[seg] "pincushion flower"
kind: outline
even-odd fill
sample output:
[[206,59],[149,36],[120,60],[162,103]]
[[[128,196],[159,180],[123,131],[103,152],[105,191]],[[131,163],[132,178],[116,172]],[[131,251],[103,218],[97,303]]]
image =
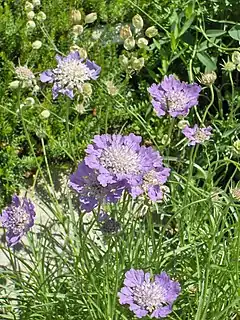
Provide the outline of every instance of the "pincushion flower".
[[2,214],[0,217],[0,221],[2,222],[2,226],[7,229],[6,238],[8,245],[12,246],[18,243],[21,239],[24,234],[34,225],[34,221],[36,213],[35,212],[33,203],[29,199],[25,198],[21,198],[16,195],[12,196],[12,202],[10,206],[3,210]]
[[138,185],[142,183],[143,175],[154,167],[162,167],[162,159],[158,152],[149,147],[140,146],[142,138],[131,133],[127,136],[103,134],[104,135],[96,135],[93,140],[93,144],[89,145],[86,151],[87,155],[85,158],[86,165],[98,172],[98,180],[103,187],[105,187],[110,184],[125,180],[127,184],[130,188]]
[[170,314],[172,310],[173,303],[177,298],[181,290],[179,283],[176,281],[171,280],[169,276],[164,272],[158,275],[156,275],[151,279],[150,273],[146,273],[142,270],[131,269],[125,273],[124,286],[119,293],[120,304],[128,304],[131,311],[139,318],[141,318],[149,314],[151,318],[163,318]]
[[197,83],[189,84],[178,80],[172,75],[169,76],[165,76],[163,80],[160,84],[153,84],[148,90],[152,98],[152,104],[156,113],[160,117],[168,113],[171,117],[186,116],[188,113],[190,108],[198,104],[198,98],[201,88]]
[[56,59],[58,63],[57,68],[50,70],[45,70],[40,76],[40,81],[45,82],[53,83],[52,93],[54,99],[58,97],[59,93],[66,95],[73,100],[74,94],[74,89],[81,93],[82,93],[83,89],[82,87],[84,82],[97,79],[101,70],[101,68],[96,64],[87,59],[88,60],[81,59],[79,52],[75,51],[76,52],[71,52],[68,56],[64,57],[57,55]]
[[125,187],[125,183],[123,182],[114,183],[110,184],[105,187],[102,186],[97,179],[97,175],[95,171],[87,166],[84,161],[79,164],[77,171],[70,176],[69,186],[75,190],[79,195],[80,207],[87,212],[91,211],[100,204],[107,202],[116,203],[121,197],[123,191]]
[[182,131],[185,136],[186,137],[187,137],[189,141],[188,145],[194,145],[202,143],[210,139],[212,127],[210,126],[209,126],[206,128],[199,128],[198,125],[195,124],[193,128],[190,127],[186,125]]

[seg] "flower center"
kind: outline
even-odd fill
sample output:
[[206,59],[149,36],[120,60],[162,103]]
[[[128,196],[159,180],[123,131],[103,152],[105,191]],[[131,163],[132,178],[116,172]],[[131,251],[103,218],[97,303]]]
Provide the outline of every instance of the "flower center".
[[164,304],[166,304],[165,295],[166,294],[164,289],[158,284],[154,282],[149,282],[143,281],[145,282],[141,285],[136,286],[133,290],[134,290],[133,295],[134,302],[143,308],[148,310],[151,312],[156,309],[160,307]]
[[171,91],[166,93],[166,98],[168,109],[173,112],[176,111],[182,111],[184,110],[187,103],[188,103],[188,99],[183,91],[174,92],[176,91]]
[[139,155],[135,152],[137,151],[132,150],[129,146],[122,145],[120,146],[111,146],[104,150],[101,155],[100,160],[101,165],[105,168],[110,172],[114,174],[138,174],[140,171],[140,162]]
[[24,231],[25,227],[29,222],[29,215],[24,208],[20,207],[16,207],[15,206],[14,211],[10,217],[9,216],[8,224],[8,228],[10,228],[14,234],[17,234],[23,231]]
[[66,87],[72,89],[76,86],[80,91],[82,87],[82,84],[86,81],[91,79],[91,70],[83,63],[79,60],[71,60],[69,61],[62,61],[54,71],[56,81],[60,83],[61,87]]
[[202,130],[198,130],[194,135],[194,137],[197,141],[202,142],[206,140],[207,136]]
[[149,172],[144,175],[143,182],[143,186],[142,186],[144,190],[144,191],[148,191],[149,186],[153,186],[160,185],[159,181],[156,175],[156,171],[152,170],[149,171]]

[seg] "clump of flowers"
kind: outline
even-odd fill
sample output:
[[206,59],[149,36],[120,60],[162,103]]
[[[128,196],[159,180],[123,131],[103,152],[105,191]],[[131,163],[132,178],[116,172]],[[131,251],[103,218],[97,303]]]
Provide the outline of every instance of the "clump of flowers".
[[91,211],[100,204],[106,203],[108,202],[112,203],[116,203],[120,199],[125,186],[123,182],[115,183],[108,184],[107,186],[103,187],[97,179],[98,176],[96,172],[85,164],[84,161],[79,164],[77,171],[70,176],[69,186],[76,191],[79,195],[79,200],[81,209],[87,212]]
[[43,82],[53,83],[52,94],[53,92],[53,98],[56,99],[60,93],[66,95],[73,100],[74,96],[74,89],[81,93],[83,92],[83,84],[91,79],[96,80],[98,77],[101,69],[98,65],[91,61],[87,59],[86,61],[82,58],[80,56],[79,52],[75,51],[76,52],[71,52],[68,56],[64,57],[57,55],[56,59],[58,63],[57,68],[50,70],[46,70],[41,74],[40,79]]
[[33,203],[29,199],[25,198],[21,198],[16,195],[12,196],[12,202],[10,206],[3,210],[2,214],[0,217],[1,222],[3,227],[7,229],[6,238],[8,245],[12,246],[18,243],[21,239],[24,234],[34,225],[34,221],[36,213],[35,212]]
[[146,317],[144,316],[149,315],[153,318],[163,318],[170,314],[172,310],[173,303],[177,298],[181,290],[179,283],[176,281],[171,280],[169,276],[164,272],[158,275],[151,277],[150,273],[146,273],[142,270],[131,269],[125,273],[124,286],[119,293],[120,304],[128,304],[131,311],[139,318]]
[[166,114],[168,114],[173,117],[183,116],[187,115],[191,107],[198,104],[198,99],[201,87],[195,83],[191,84],[186,83],[178,80],[172,75],[168,76],[165,76],[163,80],[160,84],[153,84],[148,90],[152,98],[152,104],[156,113],[160,117]]
[[193,145],[193,146],[197,144],[204,143],[205,141],[210,139],[212,128],[213,127],[209,126],[206,128],[199,128],[198,125],[195,124],[193,128],[187,126],[186,125],[182,131],[186,138],[187,137],[189,141],[188,145]]

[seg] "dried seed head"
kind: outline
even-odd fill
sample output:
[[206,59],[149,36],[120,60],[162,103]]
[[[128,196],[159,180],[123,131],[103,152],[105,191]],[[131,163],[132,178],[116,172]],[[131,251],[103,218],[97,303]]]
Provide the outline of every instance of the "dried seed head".
[[133,57],[130,62],[131,62],[132,68],[137,71],[139,71],[143,68],[144,64],[144,59],[143,57],[139,58],[137,58]]
[[71,18],[72,24],[76,25],[80,24],[82,18],[81,13],[79,10],[73,9],[71,12]]
[[201,78],[199,80],[201,84],[208,86],[212,85],[216,81],[217,77],[216,73],[213,71],[208,73],[202,74],[201,73]]
[[97,19],[97,13],[93,12],[95,13],[91,13],[87,15],[86,15],[85,19],[85,23],[88,24],[95,22]]
[[34,7],[35,6],[31,3],[27,1],[25,4],[25,11],[28,12],[33,11]]
[[132,18],[132,23],[135,28],[139,31],[143,28],[144,23],[142,17],[138,14],[136,15]]
[[33,30],[36,26],[35,22],[31,20],[27,22],[26,26],[29,31]]
[[240,64],[240,52],[238,51],[234,51],[232,55],[232,62],[237,65]]
[[147,47],[148,43],[148,40],[144,38],[140,38],[137,40],[137,44],[139,48],[143,48]]
[[34,18],[35,14],[33,11],[29,11],[27,14],[27,18],[28,20],[32,20]]
[[152,38],[155,37],[158,33],[158,31],[156,27],[154,26],[152,26],[148,28],[147,29],[145,32],[145,34],[148,38]]
[[135,39],[132,37],[128,37],[130,38],[125,39],[124,43],[124,47],[126,50],[130,50],[134,48],[135,46]]
[[78,36],[79,34],[80,36],[83,32],[83,26],[81,25],[74,25],[72,31],[73,29],[73,33]]
[[114,85],[112,81],[106,81],[106,84],[107,90],[109,94],[109,95],[113,96],[117,95],[119,91],[118,88]]
[[126,26],[122,26],[120,30],[120,38],[124,40],[130,37],[132,37],[132,33],[129,25],[124,25]]
[[42,22],[46,20],[46,14],[42,11],[40,11],[37,15],[36,17],[38,21]]
[[120,65],[124,68],[128,67],[129,59],[124,55],[120,55],[119,57],[119,61]]

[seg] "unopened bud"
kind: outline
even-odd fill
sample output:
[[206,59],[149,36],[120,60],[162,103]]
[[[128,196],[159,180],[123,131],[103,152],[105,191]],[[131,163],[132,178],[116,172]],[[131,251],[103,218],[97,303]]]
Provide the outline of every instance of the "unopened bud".
[[139,31],[143,28],[144,23],[142,17],[138,14],[136,15],[132,18],[132,23],[135,28]]
[[148,40],[144,38],[140,38],[137,40],[137,44],[139,48],[143,48],[147,47],[148,43]]
[[73,33],[77,35],[81,35],[83,32],[83,26],[81,25],[74,25],[73,28]]
[[237,152],[240,153],[240,140],[236,140],[233,144],[234,147]]
[[34,21],[30,20],[31,21],[28,21],[26,25],[27,29],[31,31],[32,30],[36,27],[36,25]]
[[168,145],[170,145],[168,144],[172,141],[171,140],[168,136],[167,134],[164,134],[161,141],[163,145],[166,145],[164,146]]
[[42,42],[38,40],[34,41],[32,44],[32,48],[35,50],[37,50],[41,48],[42,44]]
[[240,52],[238,51],[234,51],[232,55],[232,62],[236,64],[236,65],[240,64]]
[[125,68],[126,67],[128,66],[129,60],[125,55],[120,55],[119,58],[119,62],[121,66]]
[[216,82],[217,77],[216,73],[213,71],[208,73],[202,74],[201,73],[201,78],[199,80],[201,84],[208,86],[214,84],[215,80]]
[[88,24],[92,23],[97,20],[97,13],[93,12],[95,13],[91,13],[87,15],[86,15],[85,19],[85,23]]
[[18,89],[20,86],[20,81],[16,80],[14,81],[13,81],[9,83],[9,87],[12,89]]
[[236,67],[234,63],[230,61],[226,62],[225,62],[223,66],[223,70],[226,70],[224,71],[230,72],[234,71]]
[[35,8],[35,6],[40,6],[41,5],[41,1],[39,0],[32,0],[32,2]]
[[49,118],[50,114],[50,111],[46,109],[47,110],[43,110],[40,115],[42,116],[40,117],[43,117],[45,119]]
[[81,17],[82,19],[81,14],[82,13],[78,10],[75,9],[71,11],[71,18],[72,24],[77,25],[81,22]]
[[41,22],[45,21],[46,19],[46,14],[42,11],[40,11],[37,15],[37,20]]
[[35,102],[34,98],[30,97],[27,97],[25,100],[25,105],[28,106],[32,106],[36,103]]
[[27,14],[27,18],[28,20],[32,20],[34,18],[35,14],[33,11],[29,11]]
[[83,48],[79,48],[79,51],[78,49],[81,58],[84,59],[88,58],[87,57],[87,51]]
[[124,42],[124,47],[126,50],[130,50],[134,48],[135,46],[135,41],[134,37],[131,37],[127,38]]
[[139,71],[143,68],[144,64],[144,58],[140,57],[142,58],[134,58],[134,56],[131,60],[131,64],[134,70]]
[[240,189],[239,188],[235,188],[231,190],[232,196],[236,199],[240,201]]
[[92,87],[90,83],[84,83],[82,87],[83,91],[83,94],[89,97],[92,95]]
[[34,7],[35,6],[31,3],[27,1],[25,4],[25,11],[28,12],[33,11]]
[[186,120],[180,120],[177,125],[180,130],[181,128],[181,130],[185,127],[190,125],[188,121]]
[[122,26],[120,30],[120,38],[124,40],[130,37],[132,37],[132,33],[129,25],[124,25],[126,26]]
[[152,26],[148,28],[147,29],[145,32],[145,34],[148,38],[152,38],[155,37],[158,33],[158,31],[156,27],[154,26]]

